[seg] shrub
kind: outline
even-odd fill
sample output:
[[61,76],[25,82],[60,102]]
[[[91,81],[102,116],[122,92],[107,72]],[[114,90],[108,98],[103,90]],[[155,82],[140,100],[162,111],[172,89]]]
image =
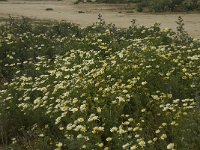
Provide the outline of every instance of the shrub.
[[[162,12],[165,11],[190,11],[199,10],[200,6],[200,1],[198,0],[96,0],[96,2],[101,3],[136,3],[137,5],[136,9],[140,12],[147,8],[148,11]],[[81,2],[81,0],[80,0],[75,3],[77,3]],[[87,2],[91,2],[92,1],[88,0]]]
[[[119,29],[112,24],[106,25],[99,14],[99,22],[91,26],[81,29],[71,24],[65,23],[50,25],[32,24],[28,22],[7,24],[1,27],[1,50],[8,55],[0,59],[12,73],[8,81],[4,83],[0,95],[1,126],[7,138],[3,136],[9,143],[8,148],[19,149],[114,149],[147,149],[151,150],[158,149],[199,149],[199,136],[200,131],[199,124],[200,78],[199,73],[200,45],[199,41],[194,40],[185,34],[181,17],[179,20],[178,34],[168,29],[162,30],[157,23],[151,27],[136,26],[134,19],[129,29]],[[28,42],[26,46],[21,46],[22,40]],[[23,47],[23,53],[17,52]],[[36,44],[40,46],[32,47]]]

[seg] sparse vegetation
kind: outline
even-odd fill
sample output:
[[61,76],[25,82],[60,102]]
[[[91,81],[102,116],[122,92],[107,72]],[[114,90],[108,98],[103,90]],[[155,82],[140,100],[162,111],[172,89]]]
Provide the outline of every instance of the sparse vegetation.
[[[94,2],[103,3],[136,3],[136,9],[140,12],[144,10],[149,11],[161,12],[166,11],[170,11],[174,12],[175,11],[195,11],[193,10],[199,11],[200,9],[200,0],[97,0]],[[91,2],[91,0],[79,0],[76,2]]]
[[53,11],[55,9],[51,8],[46,8],[47,11]]

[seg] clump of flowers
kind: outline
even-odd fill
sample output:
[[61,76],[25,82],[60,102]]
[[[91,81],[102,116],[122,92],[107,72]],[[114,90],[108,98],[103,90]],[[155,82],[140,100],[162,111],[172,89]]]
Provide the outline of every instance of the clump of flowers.
[[[185,128],[186,126],[191,130],[199,125],[196,120],[199,116],[199,107],[200,73],[199,61],[200,51],[198,42],[192,41],[192,43],[183,45],[170,31],[161,31],[159,27],[155,26],[151,28],[138,29],[134,26],[128,30],[130,34],[125,37],[114,36],[116,30],[121,30],[114,27],[105,26],[101,24],[92,26],[91,33],[85,33],[83,37],[72,37],[71,44],[65,37],[63,42],[66,48],[76,43],[75,48],[69,50],[62,54],[57,54],[51,59],[46,56],[38,56],[27,60],[13,66],[21,65],[25,68],[31,68],[31,73],[26,70],[18,70],[10,82],[5,82],[0,93],[1,106],[4,117],[13,117],[12,123],[15,122],[17,128],[10,129],[16,133],[9,135],[14,141],[9,147],[15,147],[46,149],[117,149],[115,150],[128,149],[134,150],[137,149],[180,149],[184,147],[192,148],[189,142],[193,142],[193,146],[199,146],[195,138],[188,139],[188,133]],[[133,35],[138,32],[137,36]]]

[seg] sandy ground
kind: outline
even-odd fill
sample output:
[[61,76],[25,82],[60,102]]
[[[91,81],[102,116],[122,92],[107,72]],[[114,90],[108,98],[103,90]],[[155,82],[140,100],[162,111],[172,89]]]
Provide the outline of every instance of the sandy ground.
[[[86,26],[91,24],[97,21],[98,15],[100,12],[103,16],[103,17],[107,23],[113,23],[120,27],[129,27],[131,19],[136,19],[137,23],[142,25],[149,26],[157,22],[161,23],[161,27],[168,27],[176,30],[176,21],[178,16],[182,16],[185,22],[185,27],[189,34],[196,38],[200,38],[200,14],[196,13],[181,13],[169,14],[165,13],[161,14],[155,14],[133,13],[127,13],[125,9],[129,6],[125,5],[116,5],[94,4],[81,4],[75,5],[73,4],[74,0],[52,1],[47,1],[17,0],[9,0],[6,2],[0,1],[0,18],[4,18],[9,16],[9,15],[17,17],[22,16],[29,17],[34,19],[51,20],[55,20],[59,21],[64,20],[79,24],[82,26]],[[46,8],[53,8],[53,11],[47,11]]]

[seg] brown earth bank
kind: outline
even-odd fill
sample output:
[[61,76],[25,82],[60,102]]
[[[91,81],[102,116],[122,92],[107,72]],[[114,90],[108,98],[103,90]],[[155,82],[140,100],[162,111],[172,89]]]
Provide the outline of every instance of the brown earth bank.
[[74,5],[75,0],[50,1],[46,0],[41,1],[37,0],[9,0],[7,1],[0,1],[0,18],[8,18],[9,16],[18,17],[22,16],[27,17],[34,19],[47,20],[54,20],[59,21],[64,20],[79,24],[83,27],[89,25],[97,21],[98,15],[100,12],[107,23],[113,23],[120,27],[128,27],[131,23],[131,19],[136,19],[137,23],[141,25],[150,26],[157,22],[161,23],[161,27],[166,27],[174,29],[177,27],[176,22],[179,15],[184,19],[186,31],[192,36],[196,38],[200,38],[200,13],[162,13],[158,14],[142,13],[138,13],[130,10],[131,6],[124,4],[84,4],[82,3]]

